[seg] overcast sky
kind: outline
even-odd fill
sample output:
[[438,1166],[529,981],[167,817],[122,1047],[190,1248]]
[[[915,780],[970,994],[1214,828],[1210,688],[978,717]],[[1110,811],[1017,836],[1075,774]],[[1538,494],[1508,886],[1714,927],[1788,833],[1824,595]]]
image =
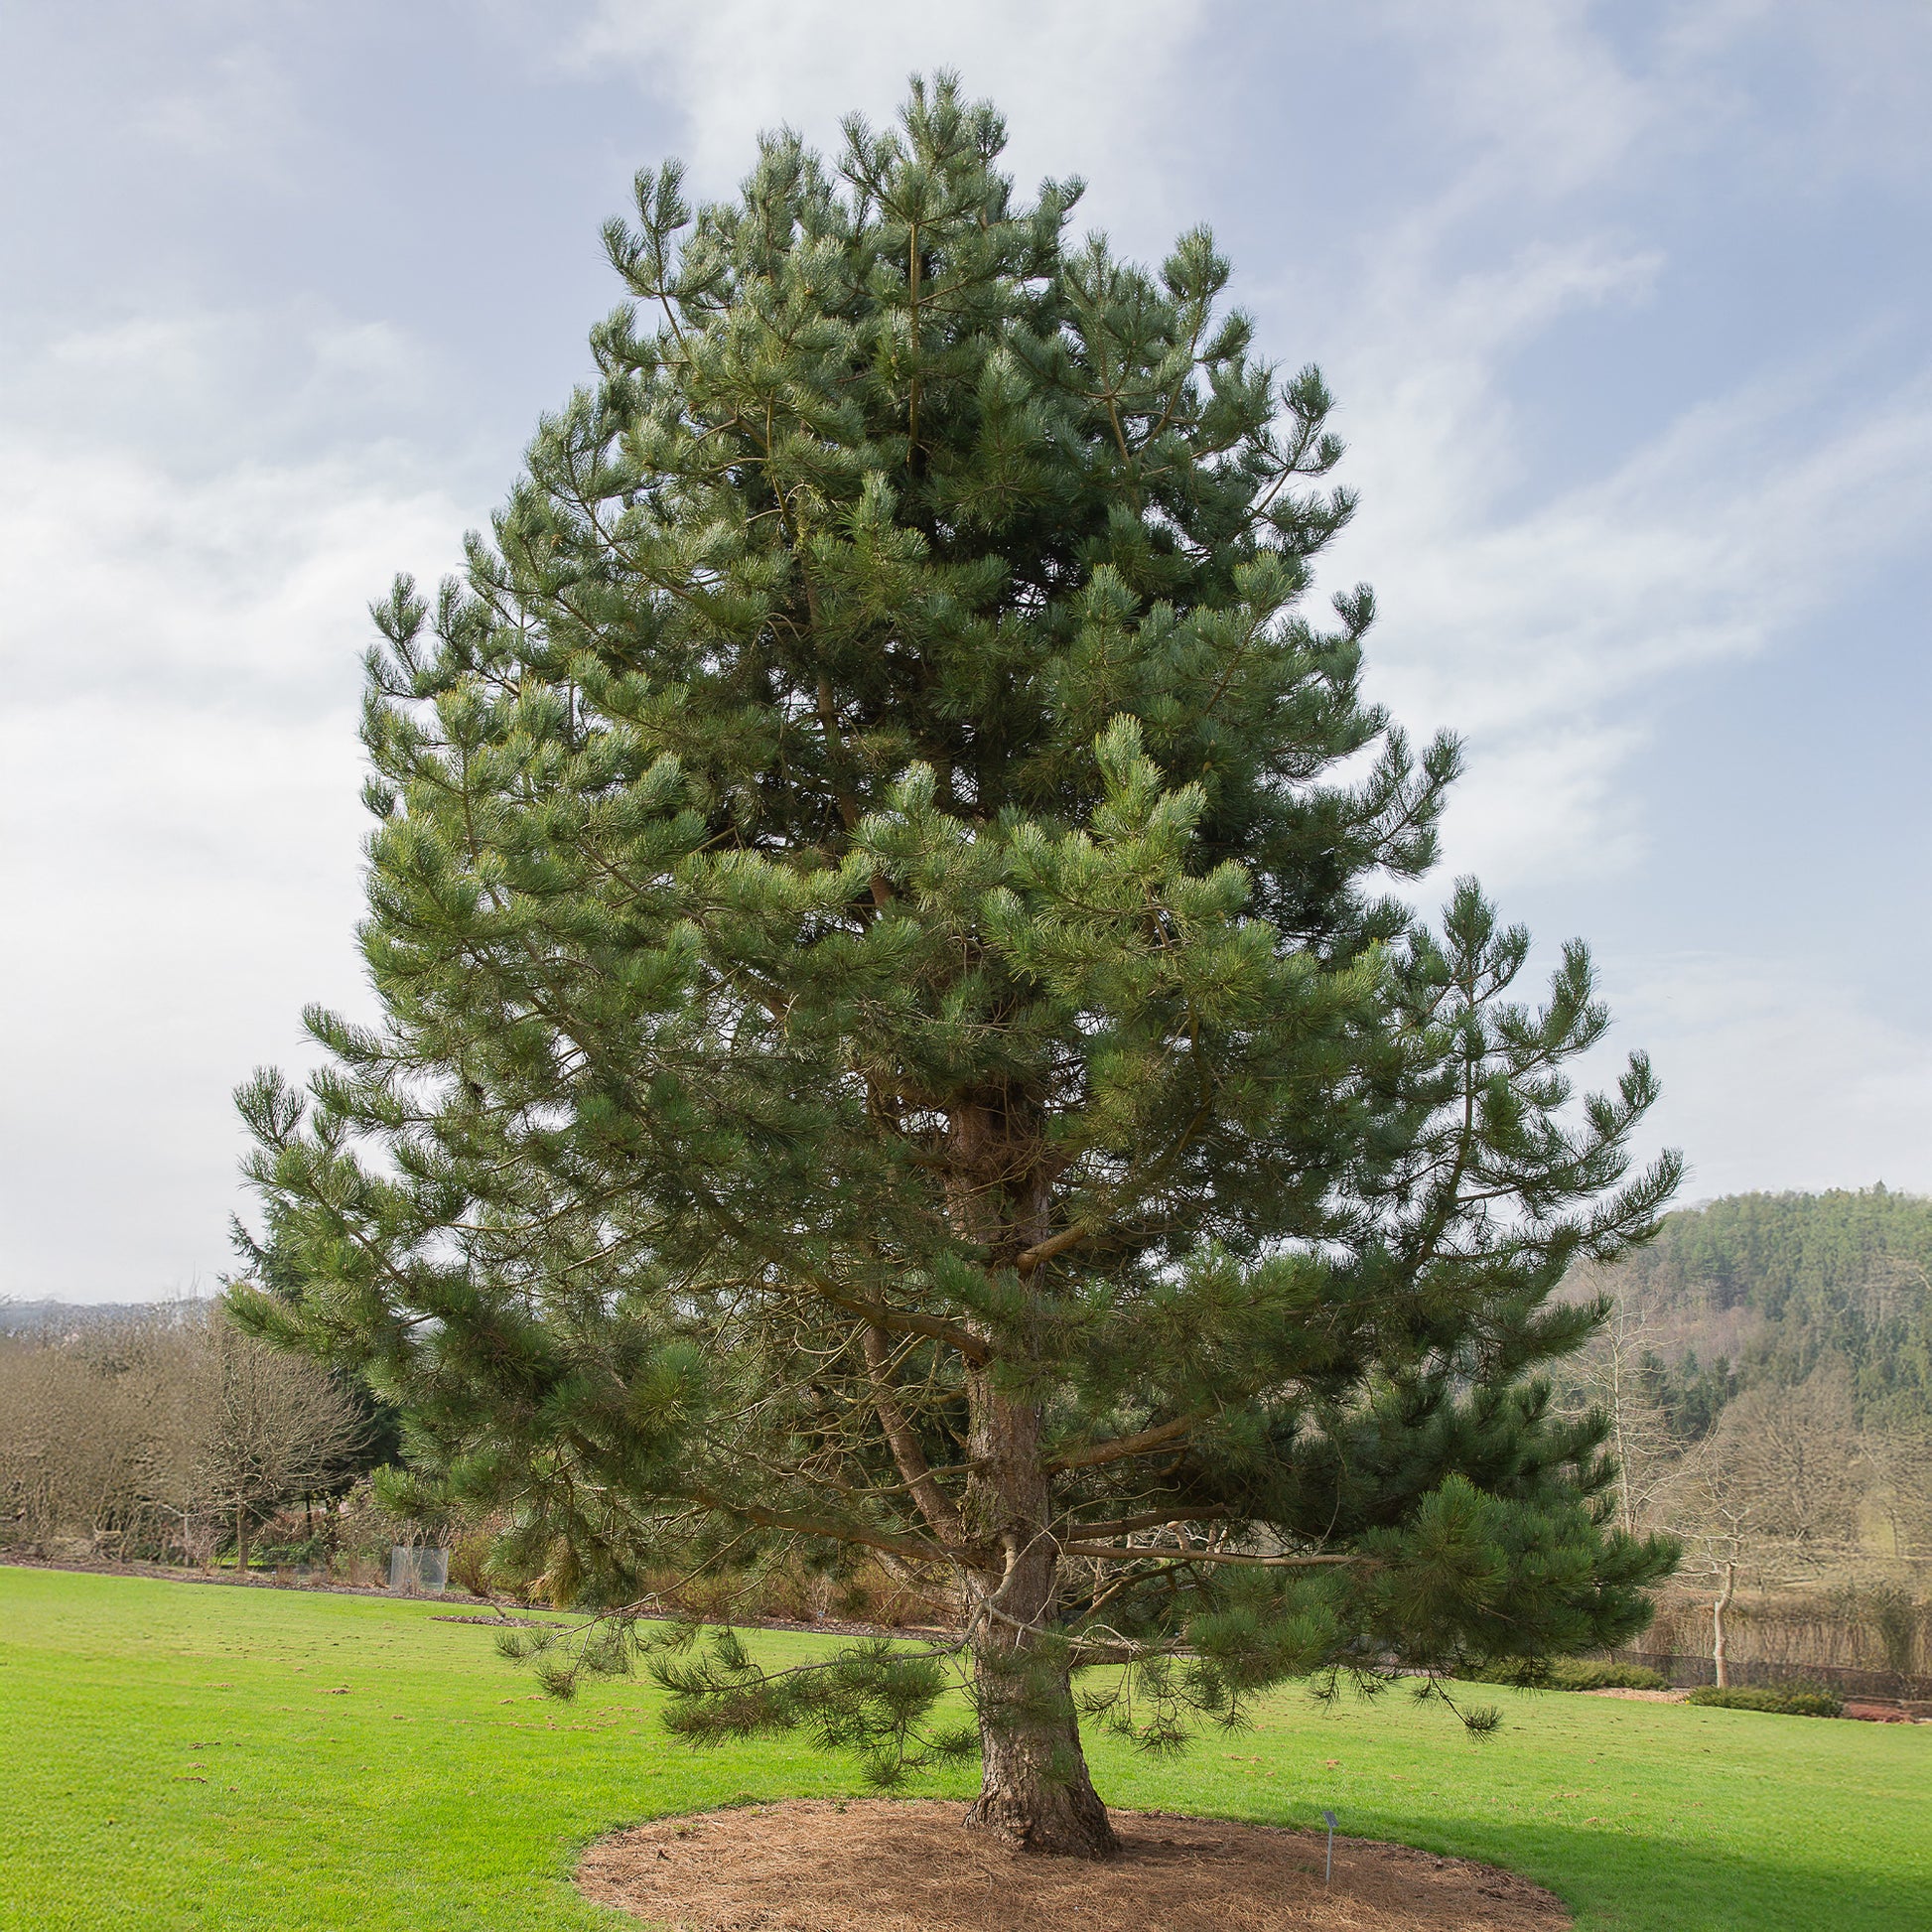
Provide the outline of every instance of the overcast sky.
[[597,237],[638,166],[683,155],[701,192],[725,193],[749,166],[758,129],[785,121],[828,144],[845,109],[889,116],[910,69],[952,65],[1008,113],[1015,173],[1085,176],[1084,218],[1144,257],[1203,218],[1226,246],[1268,353],[1328,374],[1363,506],[1327,581],[1376,583],[1375,688],[1412,727],[1456,726],[1470,749],[1439,887],[1471,869],[1545,941],[1592,940],[1626,1046],[1648,1046],[1666,1084],[1655,1135],[1687,1150],[1693,1198],[1752,1188],[1932,1184],[1932,1022],[1928,1022],[1927,606],[1932,584],[1932,11],[1916,0],[1321,5],[1274,0],[771,0],[12,2],[0,27],[0,812],[4,817],[0,1294],[124,1300],[211,1285],[240,1196],[230,1088],[261,1061],[306,1066],[303,1003],[368,1008],[352,942],[363,827],[354,722],[366,604],[399,568],[434,582],[507,485],[536,417],[587,373],[586,330],[617,298]]

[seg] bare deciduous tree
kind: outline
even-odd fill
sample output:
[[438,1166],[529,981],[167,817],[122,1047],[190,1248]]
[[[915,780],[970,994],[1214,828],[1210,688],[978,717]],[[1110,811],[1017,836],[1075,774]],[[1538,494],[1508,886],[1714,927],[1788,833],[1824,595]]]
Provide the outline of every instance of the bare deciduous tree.
[[115,1541],[139,1524],[158,1427],[157,1398],[170,1379],[170,1324],[164,1315],[94,1322],[69,1333],[11,1343],[0,1356],[0,1485],[14,1533],[38,1542],[61,1536],[83,1536],[97,1546]]
[[1891,1538],[1893,1556],[1901,1560],[1932,1554],[1932,1421],[1908,1418],[1879,1421],[1866,1427],[1861,1437],[1861,1454],[1870,1477],[1870,1497],[1885,1520]]
[[1658,1339],[1647,1304],[1617,1295],[1606,1320],[1573,1365],[1575,1408],[1596,1410],[1608,1418],[1611,1427],[1605,1445],[1618,1463],[1617,1502],[1619,1526],[1631,1536],[1662,1526],[1661,1503],[1681,1469],[1684,1454],[1643,1371],[1644,1356],[1655,1351]]
[[69,1331],[0,1345],[0,1536],[42,1545],[80,1538],[96,1549],[142,1544],[179,1547],[189,1558],[212,1556],[217,1511],[235,1525],[244,1570],[252,1526],[277,1506],[335,1483],[363,1438],[363,1424],[355,1404],[326,1372],[306,1361],[278,1354],[238,1332],[204,1304],[84,1322]]
[[211,1406],[199,1447],[199,1485],[206,1499],[233,1515],[239,1572],[246,1574],[253,1525],[275,1508],[335,1481],[363,1440],[366,1428],[352,1401],[330,1376],[310,1362],[278,1351],[217,1319],[210,1324]]
[[1749,1572],[1760,1587],[1796,1582],[1857,1545],[1863,1473],[1849,1370],[1834,1358],[1796,1386],[1762,1385],[1731,1402],[1713,1437],[1687,1457],[1667,1496],[1667,1509],[1691,1556],[1690,1569],[1702,1567],[1720,1588],[1712,1607],[1713,1660],[1720,1687],[1728,1684],[1726,1611],[1735,1596],[1740,1569]]
[[1782,1580],[1807,1571],[1857,1543],[1863,1476],[1849,1373],[1842,1361],[1830,1360],[1795,1387],[1755,1387],[1731,1403],[1712,1440],[1692,1457],[1678,1510],[1684,1525],[1716,1562],[1733,1561]]

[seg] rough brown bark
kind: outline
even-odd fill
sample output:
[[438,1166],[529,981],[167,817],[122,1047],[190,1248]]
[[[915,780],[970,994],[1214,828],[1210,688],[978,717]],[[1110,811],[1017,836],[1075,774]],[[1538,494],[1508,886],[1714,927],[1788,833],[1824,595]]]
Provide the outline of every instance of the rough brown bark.
[[1118,1855],[1119,1845],[1086,1767],[1068,1671],[1051,1623],[1057,1593],[1058,1552],[1047,1525],[1048,1490],[1040,1454],[1041,1416],[1035,1403],[1004,1394],[986,1371],[969,1376],[973,1477],[967,1504],[973,1527],[1005,1552],[1002,1573],[982,1575],[974,1648],[975,1684],[982,1750],[982,1794],[966,1815],[969,1826],[992,1831],[1027,1851],[1103,1860]]
[[1097,1860],[1117,1857],[1121,1847],[1087,1770],[1067,1671],[1045,1643],[995,1625],[974,1647],[982,1751],[982,1790],[966,1817],[967,1826],[993,1832],[1025,1851]]
[[[968,1366],[969,1464],[962,1525],[973,1548],[1001,1552],[1001,1569],[976,1569],[975,1684],[982,1748],[982,1790],[966,1821],[1031,1852],[1094,1859],[1112,1859],[1121,1849],[1087,1771],[1063,1649],[1051,1626],[1058,1588],[1058,1546],[1051,1534],[1050,1489],[1043,1451],[1041,1408],[1017,1362]],[[960,1230],[993,1251],[996,1266],[1046,1238],[1052,1189],[1042,1167],[1036,1124],[1008,1095],[995,1103],[957,1109],[952,1116],[952,1215]]]
[[992,1831],[1028,1851],[1096,1859],[1116,1857],[1120,1847],[1085,1765],[1067,1667],[1051,1625],[1058,1584],[1058,1551],[1047,1527],[1047,1485],[1040,1458],[1040,1416],[1036,1404],[1003,1394],[984,1371],[970,1378],[974,1484],[968,1503],[977,1525],[1006,1552],[1003,1574],[983,1578],[974,1659],[983,1769],[981,1795],[967,1815],[968,1825]]

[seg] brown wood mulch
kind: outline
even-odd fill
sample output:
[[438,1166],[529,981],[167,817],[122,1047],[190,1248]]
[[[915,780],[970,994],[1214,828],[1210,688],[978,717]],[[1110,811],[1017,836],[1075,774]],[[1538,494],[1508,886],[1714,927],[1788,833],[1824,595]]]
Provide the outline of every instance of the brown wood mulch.
[[1332,1885],[1322,1888],[1323,1835],[1152,1813],[1112,1813],[1124,1850],[1120,1860],[1105,1864],[1028,1855],[964,1826],[956,1802],[788,1801],[657,1820],[596,1842],[580,1863],[576,1880],[584,1896],[674,1932],[1058,1932],[1071,1925],[1119,1932],[1558,1932],[1573,1920],[1555,1895],[1502,1869],[1386,1843],[1336,1837]]
[[1844,1704],[1843,1716],[1848,1719],[1886,1724],[1907,1724],[1929,1722],[1924,1718],[1916,1718],[1901,1702],[1883,1703],[1872,1701],[1849,1701]]

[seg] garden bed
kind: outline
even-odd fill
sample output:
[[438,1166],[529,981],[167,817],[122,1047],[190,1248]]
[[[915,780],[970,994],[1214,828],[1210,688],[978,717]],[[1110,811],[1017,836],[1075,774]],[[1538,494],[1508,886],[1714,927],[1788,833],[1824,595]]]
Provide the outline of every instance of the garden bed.
[[1108,1864],[1023,1854],[988,1834],[965,1830],[958,1803],[820,1800],[761,1804],[658,1820],[601,1840],[582,1859],[577,1881],[585,1897],[652,1922],[703,1932],[1051,1932],[1076,1924],[1114,1932],[1276,1932],[1299,1927],[1353,1932],[1557,1932],[1573,1919],[1555,1895],[1499,1867],[1367,1840],[1336,1837],[1332,1882],[1323,1888],[1323,1835],[1150,1812],[1114,1812],[1124,1855]]

